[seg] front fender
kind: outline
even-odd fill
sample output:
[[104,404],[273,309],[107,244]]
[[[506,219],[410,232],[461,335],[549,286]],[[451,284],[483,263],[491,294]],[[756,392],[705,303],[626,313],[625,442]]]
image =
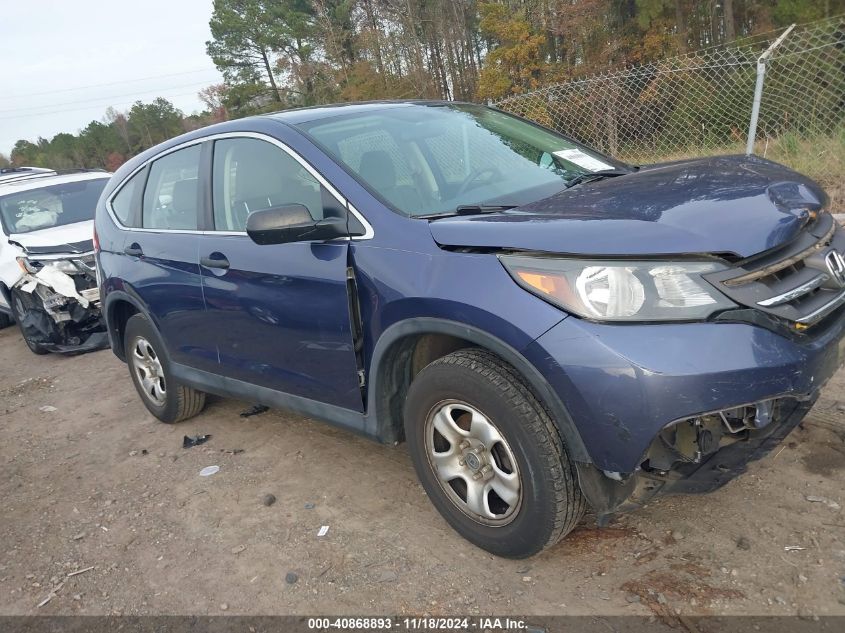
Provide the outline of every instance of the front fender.
[[394,357],[391,351],[404,339],[426,334],[443,334],[463,339],[493,352],[516,369],[529,385],[534,393],[547,408],[563,440],[571,459],[582,462],[591,461],[577,428],[563,403],[540,372],[517,349],[483,330],[468,324],[439,318],[417,317],[395,323],[385,330],[376,343],[372,357],[366,423],[368,432],[384,441],[395,441],[394,421],[390,412],[389,397],[393,395],[387,386],[392,369],[389,365]]

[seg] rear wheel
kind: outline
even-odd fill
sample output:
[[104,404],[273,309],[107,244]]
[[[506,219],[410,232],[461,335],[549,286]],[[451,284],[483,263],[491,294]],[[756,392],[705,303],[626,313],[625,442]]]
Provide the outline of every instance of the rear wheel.
[[430,364],[419,373],[410,387],[405,406],[406,435],[416,471],[431,501],[453,528],[474,544],[497,555],[514,558],[530,556],[555,543],[573,529],[583,515],[585,502],[577,483],[577,476],[559,436],[548,414],[514,369],[489,352],[475,348],[455,352]]
[[4,313],[0,312],[0,329],[5,328],[11,325],[13,321],[11,317]]
[[167,360],[163,353],[164,345],[157,332],[144,315],[136,314],[129,319],[125,328],[124,347],[131,378],[144,404],[151,413],[162,422],[173,423],[195,416],[201,411],[205,403],[205,393],[198,391],[179,382],[172,376]]
[[[37,299],[29,293],[25,293],[17,289],[11,290],[11,301],[16,320],[25,343],[32,352],[37,355],[44,355],[50,352],[38,339],[43,339],[43,334],[33,325],[30,322],[32,316],[44,313],[42,317],[49,318],[38,303]],[[30,315],[30,319],[26,318]]]

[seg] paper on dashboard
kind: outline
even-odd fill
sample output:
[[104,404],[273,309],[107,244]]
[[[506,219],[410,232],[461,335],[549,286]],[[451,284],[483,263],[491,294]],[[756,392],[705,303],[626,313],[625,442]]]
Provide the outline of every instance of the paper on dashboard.
[[591,156],[578,149],[567,149],[553,152],[554,155],[592,172],[613,169],[613,166]]

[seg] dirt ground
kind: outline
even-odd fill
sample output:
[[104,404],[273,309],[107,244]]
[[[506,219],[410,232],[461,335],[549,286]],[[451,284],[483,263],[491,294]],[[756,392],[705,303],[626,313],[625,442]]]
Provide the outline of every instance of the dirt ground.
[[[134,391],[125,366],[108,351],[75,357],[32,356],[14,327],[0,331],[0,614],[521,614],[650,615],[760,614],[845,615],[845,372],[839,372],[803,425],[777,450],[743,476],[709,497],[670,497],[617,520],[609,529],[597,529],[591,518],[553,549],[525,562],[498,559],[461,540],[435,512],[416,480],[406,448],[381,446],[323,424],[279,411],[241,418],[249,403],[213,398],[199,417],[173,427],[159,423],[148,414]],[[206,445],[183,450],[182,435],[213,434]],[[201,468],[218,464],[216,475],[199,477]],[[267,493],[277,497],[273,506],[261,503]]]

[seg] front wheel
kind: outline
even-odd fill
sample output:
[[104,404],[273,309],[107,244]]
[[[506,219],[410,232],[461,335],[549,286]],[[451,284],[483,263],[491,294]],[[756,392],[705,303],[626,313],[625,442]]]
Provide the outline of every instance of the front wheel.
[[162,422],[173,423],[195,416],[201,411],[205,403],[205,393],[198,391],[179,382],[172,375],[164,352],[164,345],[158,333],[146,317],[137,313],[128,320],[125,328],[124,349],[132,380],[144,404],[151,413]]
[[44,340],[44,334],[33,324],[40,319],[45,326],[51,329],[55,327],[50,318],[39,304],[37,299],[29,293],[24,293],[17,289],[12,289],[11,295],[12,308],[23,339],[29,349],[36,355],[44,355],[50,352],[38,339]]
[[557,430],[547,412],[514,369],[489,352],[477,349],[467,349],[455,352],[430,364],[417,375],[409,390],[404,412],[406,435],[415,469],[432,503],[457,532],[476,545],[497,555],[512,558],[528,557],[555,543],[575,527],[585,511],[585,502],[577,482],[577,477]]

